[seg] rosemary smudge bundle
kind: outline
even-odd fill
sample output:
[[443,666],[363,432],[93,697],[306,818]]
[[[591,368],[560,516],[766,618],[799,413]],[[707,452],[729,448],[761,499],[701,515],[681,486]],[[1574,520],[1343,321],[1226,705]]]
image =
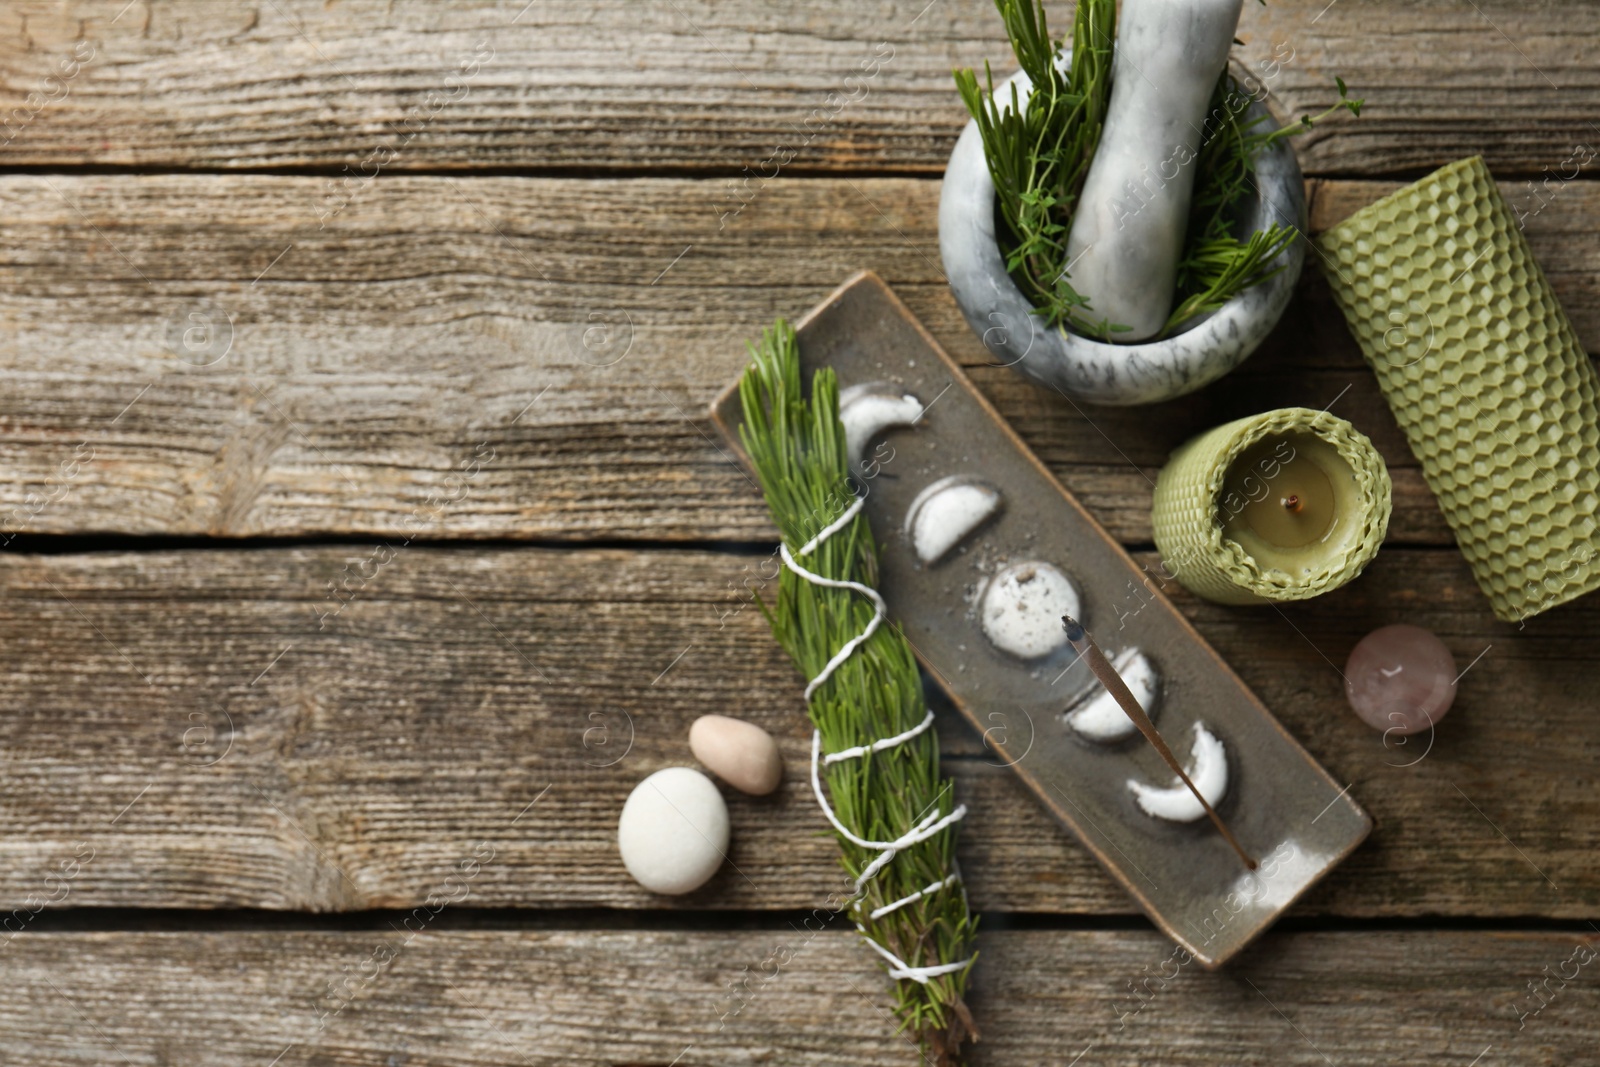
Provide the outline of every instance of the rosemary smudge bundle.
[[[958,1062],[961,1046],[978,1035],[964,998],[977,925],[955,870],[955,824],[898,852],[849,902],[849,914],[866,936],[914,968],[968,961],[969,966],[921,981],[896,980],[897,1012],[902,1025],[938,1065]],[[783,540],[795,553],[854,504],[845,437],[838,415],[838,382],[831,368],[815,373],[809,400],[804,396],[794,329],[781,319],[751,349],[753,361],[741,382],[742,437]],[[920,675],[908,642],[893,622],[885,622],[812,693],[808,713],[828,754],[903,734],[924,721],[927,711]],[[950,815],[955,807],[952,783],[941,777],[936,733],[930,729],[896,746],[829,765],[821,774],[837,818],[857,836],[874,841],[893,841],[935,813]],[[855,591],[817,586],[784,568],[774,603],[760,602],[774,634],[808,680],[816,678],[836,652],[865,629],[876,613],[872,602]],[[867,519],[859,515],[798,562],[821,577],[876,587],[878,551]],[[840,837],[841,864],[855,881],[880,854]],[[873,911],[936,884],[944,886],[873,920]]]

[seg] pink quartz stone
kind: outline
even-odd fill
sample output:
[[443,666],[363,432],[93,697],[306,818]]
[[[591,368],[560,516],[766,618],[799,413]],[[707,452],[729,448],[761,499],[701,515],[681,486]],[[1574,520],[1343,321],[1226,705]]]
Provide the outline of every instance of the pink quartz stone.
[[1354,648],[1345,666],[1346,694],[1353,711],[1365,722],[1376,729],[1401,735],[1427,730],[1444,716],[1455,698],[1456,663],[1448,648],[1431,632],[1415,625],[1399,624],[1379,628],[1362,639]]

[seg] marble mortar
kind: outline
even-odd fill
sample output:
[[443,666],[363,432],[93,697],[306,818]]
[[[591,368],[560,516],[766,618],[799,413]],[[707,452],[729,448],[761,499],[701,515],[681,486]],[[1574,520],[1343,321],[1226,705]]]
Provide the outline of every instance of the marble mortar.
[[[1111,405],[1152,404],[1188,394],[1216,380],[1247,358],[1271,332],[1290,300],[1304,260],[1304,237],[1293,242],[1278,258],[1285,268],[1173,337],[1151,342],[1120,344],[1091,340],[1044,324],[1008,274],[998,241],[996,197],[976,123],[969,120],[953,151],[945,173],[939,211],[940,251],[948,282],[967,322],[998,361],[1081,402]],[[1303,179],[1291,147],[1280,140],[1261,154],[1256,162],[1257,195],[1242,206],[1241,226],[1248,232],[1265,228],[1275,221],[1307,229]],[[997,99],[1009,100],[1012,83],[1024,100],[1031,91],[1031,81],[1020,71],[996,90]],[[1250,116],[1268,114],[1259,99],[1248,106]]]

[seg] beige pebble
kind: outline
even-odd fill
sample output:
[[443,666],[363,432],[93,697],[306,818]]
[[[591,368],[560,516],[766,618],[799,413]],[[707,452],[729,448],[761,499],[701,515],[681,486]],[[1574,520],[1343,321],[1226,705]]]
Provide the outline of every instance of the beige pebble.
[[726,716],[713,714],[700,717],[692,724],[689,739],[693,754],[706,768],[736,789],[751,795],[766,795],[775,790],[782,780],[782,759],[775,740],[768,732],[753,724]]

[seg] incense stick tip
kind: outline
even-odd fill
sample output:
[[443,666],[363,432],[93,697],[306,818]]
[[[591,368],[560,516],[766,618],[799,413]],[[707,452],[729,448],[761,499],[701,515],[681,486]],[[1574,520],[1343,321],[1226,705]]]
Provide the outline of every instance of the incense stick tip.
[[1086,634],[1082,625],[1072,617],[1064,615],[1062,621],[1069,642],[1076,643],[1081,641],[1085,638]]

